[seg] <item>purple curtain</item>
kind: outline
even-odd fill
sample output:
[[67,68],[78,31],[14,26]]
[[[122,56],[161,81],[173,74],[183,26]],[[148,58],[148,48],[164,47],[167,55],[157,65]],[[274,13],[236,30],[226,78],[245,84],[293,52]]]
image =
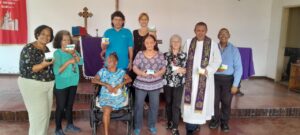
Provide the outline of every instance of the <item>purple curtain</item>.
[[255,74],[254,67],[253,63],[252,50],[251,48],[246,48],[238,47],[241,57],[242,64],[243,68],[243,71],[242,80],[248,79],[251,76]]
[[84,62],[83,68],[84,76],[85,77],[87,78],[94,77],[97,72],[102,68],[104,63],[100,56],[101,48],[101,37],[94,37],[84,36],[86,37],[82,37],[82,51]]

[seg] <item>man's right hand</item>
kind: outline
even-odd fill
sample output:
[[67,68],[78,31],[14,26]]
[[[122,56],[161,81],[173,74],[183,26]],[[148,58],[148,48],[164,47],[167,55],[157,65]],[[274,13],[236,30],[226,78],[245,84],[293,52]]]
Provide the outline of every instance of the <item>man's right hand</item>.
[[105,56],[106,50],[102,50],[100,54],[100,58],[104,60],[105,60]]
[[224,69],[218,68],[217,72],[224,72],[226,70]]
[[101,48],[102,50],[106,50],[108,44],[106,43],[101,43]]

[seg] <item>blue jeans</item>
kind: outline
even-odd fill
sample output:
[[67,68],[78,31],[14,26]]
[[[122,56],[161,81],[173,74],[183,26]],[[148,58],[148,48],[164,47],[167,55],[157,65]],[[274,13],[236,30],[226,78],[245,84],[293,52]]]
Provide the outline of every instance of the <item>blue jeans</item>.
[[135,129],[140,129],[142,128],[143,120],[143,114],[145,97],[148,95],[149,97],[149,101],[150,105],[148,117],[148,128],[154,128],[157,120],[158,111],[159,107],[159,100],[160,90],[148,91],[136,89],[135,92],[135,100],[134,117],[134,121]]

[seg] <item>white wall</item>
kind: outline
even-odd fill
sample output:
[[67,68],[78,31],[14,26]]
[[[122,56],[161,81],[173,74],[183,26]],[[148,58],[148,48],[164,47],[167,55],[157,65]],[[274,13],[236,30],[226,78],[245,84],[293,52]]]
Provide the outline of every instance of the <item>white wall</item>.
[[[244,47],[249,47],[253,48],[254,64],[257,76],[266,76],[266,63],[267,57],[266,57],[268,45],[269,31],[269,27],[271,16],[271,8],[272,0],[244,0],[240,1],[236,0],[192,0],[188,1],[176,0],[166,0],[158,2],[149,0],[130,0],[134,2],[122,1],[120,8],[128,16],[127,23],[131,28],[138,28],[138,23],[137,19],[140,12],[147,12],[150,16],[150,24],[157,26],[158,32],[158,37],[163,39],[164,44],[161,46],[162,50],[167,50],[170,35],[177,33],[181,35],[183,39],[190,38],[194,36],[193,30],[196,23],[200,21],[205,21],[208,25],[208,36],[212,37],[216,42],[218,30],[223,27],[228,27],[232,35],[230,40],[237,46]],[[155,10],[152,8],[155,7]]]
[[[96,35],[95,29],[99,28],[99,35],[102,35],[104,29],[110,26],[110,14],[115,10],[114,8],[115,4],[113,0],[52,0],[27,0],[28,32],[28,41],[30,42],[35,41],[34,36],[34,29],[41,24],[45,24],[51,26],[54,30],[54,34],[59,30],[65,29],[71,31],[72,26],[84,26],[83,18],[78,16],[78,13],[82,11],[85,6],[88,7],[89,11],[93,13],[93,17],[88,19],[89,33],[94,36]],[[24,45],[8,45],[2,46],[1,44],[0,49],[0,73],[18,73],[19,61],[19,55],[21,50]],[[47,45],[52,51],[52,43]]]
[[[231,32],[231,40],[236,46],[245,47],[250,47],[253,49],[254,63],[257,76],[267,76],[267,71],[266,66],[270,34],[270,30],[272,5],[272,0],[212,0],[191,0],[187,1],[179,0],[165,0],[161,1],[145,0],[120,0],[120,9],[126,16],[126,26],[132,30],[139,27],[137,16],[142,12],[147,12],[150,16],[150,25],[156,25],[158,32],[158,37],[163,40],[163,45],[159,46],[162,51],[167,51],[169,38],[172,34],[177,33],[181,35],[185,39],[190,38],[194,36],[193,29],[195,24],[199,21],[205,21],[208,25],[208,35],[216,41],[218,30],[223,27],[227,27]],[[79,25],[83,25],[83,19],[78,16],[78,12],[86,5],[94,15],[89,21],[89,33],[95,36],[95,29],[99,28],[99,35],[102,35],[103,31],[110,26],[110,15],[114,10],[114,0],[90,0],[86,1],[78,0],[38,0],[27,0],[28,16],[29,41],[34,41],[33,35],[33,31],[35,27],[41,24],[46,24],[53,27],[55,31],[62,29],[70,30],[71,26]],[[13,67],[18,67],[18,60],[21,46],[14,46],[6,47],[0,46],[0,58],[9,56],[11,62]],[[0,73],[17,72],[17,68],[8,68],[7,61],[0,60]],[[9,49],[16,52],[13,54],[8,52]],[[7,70],[2,70],[2,67]]]
[[300,6],[300,0],[273,0],[272,9],[270,28],[269,43],[267,59],[266,64],[267,62],[268,68],[266,71],[267,75],[267,77],[272,78],[278,81],[280,80],[281,72],[283,69],[283,63],[284,59],[283,55],[285,44],[286,30],[286,25],[285,25],[288,18],[288,13],[286,9],[285,11],[286,8]]

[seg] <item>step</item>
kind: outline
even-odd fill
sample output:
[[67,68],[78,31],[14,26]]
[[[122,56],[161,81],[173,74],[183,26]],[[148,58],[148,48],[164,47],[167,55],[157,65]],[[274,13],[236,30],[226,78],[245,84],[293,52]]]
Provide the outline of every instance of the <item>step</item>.
[[[299,94],[294,93],[289,91],[284,87],[273,82],[266,80],[250,80],[243,84],[243,90],[247,92],[245,96],[241,97],[234,96],[232,104],[231,116],[235,118],[239,118],[282,117],[300,117],[300,103]],[[1,85],[0,92],[0,120],[9,121],[27,121],[28,119],[27,112],[21,95],[17,85],[17,76],[9,76],[1,77],[0,75],[0,81]],[[88,81],[81,81],[78,86],[78,89],[75,101],[73,114],[75,119],[89,119],[89,109],[90,100],[93,94],[94,88],[92,84]],[[165,118],[165,113],[163,97],[161,97],[161,102],[159,110],[159,115],[161,118]],[[51,118],[52,119],[54,118],[55,100],[54,101]],[[147,116],[147,110],[145,114]]]
[[[264,109],[266,108],[260,109],[232,109],[231,112],[231,117],[234,118],[254,118],[283,117],[300,117],[300,107],[298,108],[270,108]],[[0,120],[7,121],[27,121],[28,117],[27,112],[25,108],[21,109],[20,107],[20,109],[12,111],[8,110],[4,111],[4,110],[0,111]],[[73,115],[74,119],[80,119],[88,120],[89,118],[90,104],[88,103],[75,103],[73,109]],[[161,103],[159,110],[159,117],[162,119],[166,118],[165,117],[165,112],[164,103]],[[52,109],[51,115],[51,119],[54,119],[55,109],[55,104]],[[143,115],[147,115],[148,111],[149,110],[144,110],[145,114]]]

